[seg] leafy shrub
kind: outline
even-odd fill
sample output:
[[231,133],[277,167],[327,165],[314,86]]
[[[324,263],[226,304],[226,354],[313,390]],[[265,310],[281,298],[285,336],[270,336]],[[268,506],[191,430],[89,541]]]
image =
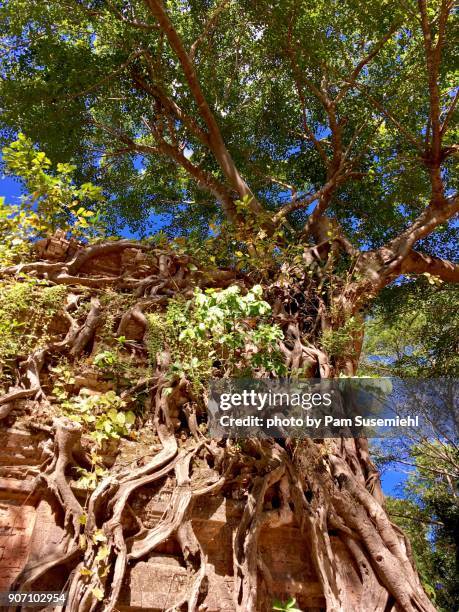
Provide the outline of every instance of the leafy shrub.
[[0,267],[16,264],[26,258],[30,253],[36,240],[48,236],[58,230],[84,240],[101,237],[105,234],[99,215],[92,208],[103,200],[102,190],[91,183],[85,183],[77,187],[73,178],[76,167],[70,164],[58,163],[55,168],[48,157],[42,152],[35,149],[31,140],[20,132],[17,140],[1,150],[6,173],[20,178],[27,194],[22,196],[19,205],[6,204],[4,198],[0,198],[0,238],[2,245],[0,252]]
[[256,371],[275,372],[278,376],[286,372],[277,343],[284,337],[280,327],[269,322],[271,307],[262,297],[262,287],[255,286],[243,296],[238,286],[232,286],[222,290],[209,289],[204,292],[197,288],[192,301],[171,301],[164,316],[154,313],[148,316],[149,327],[148,346],[151,360],[155,362],[157,353],[167,348],[171,354],[170,377],[185,376],[192,382],[195,390],[199,390],[213,372],[214,364],[218,364],[220,375],[229,376],[251,375]]
[[122,436],[128,435],[135,422],[135,414],[131,411],[125,411],[125,402],[113,391],[109,391],[103,394],[90,396],[81,394],[63,402],[62,407],[69,418],[82,424],[88,432],[91,437],[100,445],[106,440],[113,439],[118,439]]
[[5,385],[15,359],[20,355],[25,355],[46,345],[49,340],[48,327],[54,316],[62,309],[67,291],[66,286],[46,286],[42,282],[32,279],[19,282],[13,282],[5,283],[0,289],[0,375]]

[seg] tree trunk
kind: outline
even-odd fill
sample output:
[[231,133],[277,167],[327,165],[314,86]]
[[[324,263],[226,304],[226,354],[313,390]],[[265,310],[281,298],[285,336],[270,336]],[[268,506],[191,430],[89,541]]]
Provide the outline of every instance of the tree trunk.
[[[198,501],[217,495],[223,500],[241,499],[241,511],[232,541],[233,611],[271,611],[274,599],[294,593],[301,609],[354,612],[434,611],[422,587],[405,537],[387,516],[377,470],[371,461],[366,439],[290,440],[283,441],[250,439],[242,444],[207,439],[199,430],[193,392],[187,380],[176,380],[170,394],[169,355],[159,353],[155,371],[122,393],[128,403],[143,386],[150,389],[143,418],[153,430],[158,443],[145,462],[107,473],[85,501],[72,486],[73,468],[87,459],[87,445],[81,446],[82,428],[61,415],[53,421],[54,450],[36,483],[43,495],[51,495],[64,511],[59,520],[66,533],[53,554],[25,567],[14,585],[16,589],[31,589],[64,560],[75,569],[69,575],[69,596],[65,609],[70,612],[109,611],[116,609],[126,574],[138,561],[146,559],[171,540],[177,541],[190,578],[188,590],[168,610],[202,610],[216,570],[194,529],[193,512]],[[123,331],[133,362],[145,365],[145,313],[163,308],[168,299],[180,295],[190,298],[195,286],[225,287],[235,282],[247,286],[247,279],[231,270],[195,270],[189,257],[152,249],[146,260],[141,247],[124,240],[107,248],[83,248],[70,262],[29,264],[26,271],[53,283],[70,285],[64,316],[68,326],[65,334],[49,340],[45,348],[29,356],[19,385],[0,401],[7,409],[0,418],[10,418],[28,395],[45,405],[50,384],[41,382],[42,372],[53,378],[49,365],[65,355],[78,377],[82,357],[93,354],[95,344],[103,346],[102,325],[112,319],[112,333]],[[293,528],[305,544],[300,556],[311,560],[311,572],[321,589],[312,602],[298,592],[287,568],[282,594],[273,583],[271,563],[259,542],[268,532],[282,527]],[[281,347],[288,367],[310,376],[331,377],[343,368],[350,375],[357,359],[351,353],[332,363],[321,347],[305,343],[302,324],[273,297],[272,306],[285,334]],[[140,491],[153,491],[167,488],[171,498],[165,513],[151,528],[136,523],[131,507]],[[134,297],[123,310],[116,310],[104,290]],[[86,315],[75,314],[78,302],[87,302]],[[20,270],[11,268],[5,272],[10,276]]]

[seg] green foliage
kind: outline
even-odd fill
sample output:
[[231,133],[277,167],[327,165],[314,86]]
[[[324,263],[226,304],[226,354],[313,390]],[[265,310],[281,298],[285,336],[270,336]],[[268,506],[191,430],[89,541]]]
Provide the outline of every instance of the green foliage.
[[289,612],[301,612],[301,610],[296,607],[296,598],[290,597],[285,603],[279,600],[274,600],[272,611]]
[[362,323],[356,316],[351,316],[346,319],[343,325],[335,329],[330,328],[325,330],[321,339],[322,345],[324,349],[330,357],[337,358],[345,356],[354,356],[354,346],[356,334],[362,331]]
[[69,396],[68,390],[75,382],[74,373],[69,363],[65,359],[61,359],[59,364],[53,367],[50,367],[50,370],[54,376],[53,396],[60,402],[68,400]]
[[110,350],[103,350],[95,355],[93,359],[93,363],[100,372],[108,379],[115,380],[118,384],[121,380],[121,378],[129,374],[130,366],[121,359],[118,350],[114,352]]
[[164,316],[157,314],[148,315],[149,326],[148,343],[150,357],[154,361],[161,350],[168,349],[171,355],[170,377],[174,378],[184,376],[193,382],[195,390],[199,390],[213,372],[213,364],[218,363],[219,375],[230,376],[239,376],[257,371],[274,372],[278,375],[285,373],[282,357],[277,347],[278,342],[283,336],[281,329],[276,325],[269,323],[270,306],[262,297],[262,290],[260,286],[255,286],[243,296],[238,286],[232,286],[220,291],[209,289],[203,292],[197,288],[194,298],[187,302],[171,301]]
[[117,356],[110,351],[106,350],[94,356],[93,362],[97,367],[104,370],[111,369],[117,364]]
[[[393,0],[370,4],[363,0],[315,0],[301,3],[258,1],[228,2],[197,47],[196,62],[202,87],[234,161],[256,196],[272,211],[290,198],[288,184],[296,187],[298,199],[326,182],[326,167],[305,133],[304,120],[321,140],[323,149],[330,155],[332,146],[326,116],[318,98],[305,83],[298,96],[298,74],[319,90],[325,80],[334,94],[358,64],[393,27],[394,34],[359,75],[359,89],[351,87],[338,105],[337,114],[343,128],[343,142],[357,162],[358,181],[343,182],[331,203],[331,209],[357,243],[374,246],[395,233],[422,210],[429,196],[429,179],[412,144],[388,117],[387,112],[413,136],[423,143],[429,113],[428,92],[421,28],[415,6]],[[166,96],[199,125],[202,119],[175,54],[164,40],[143,0],[132,0],[130,13],[147,28],[136,27],[124,14],[125,4],[120,0],[108,3],[96,2],[94,11],[78,0],[37,2],[32,9],[24,0],[8,0],[0,6],[0,21],[6,48],[0,59],[3,132],[7,136],[22,129],[53,159],[75,164],[84,180],[98,179],[109,197],[103,205],[115,225],[128,220],[132,228],[148,234],[151,213],[174,215],[165,219],[170,235],[207,235],[210,219],[219,227],[223,218],[217,200],[170,158],[158,151],[147,122],[157,118],[152,112],[152,99],[134,83],[134,78],[145,80],[149,86],[160,87]],[[215,1],[194,3],[166,2],[167,10],[187,49],[199,38],[219,3]],[[174,120],[174,139],[185,148],[192,162],[220,181],[223,173],[208,148],[182,121]],[[450,19],[439,79],[441,102],[445,110],[457,83],[457,53],[452,42],[457,38],[457,20]],[[451,159],[444,170],[448,193],[458,186],[457,168]],[[444,137],[446,146],[457,142],[457,108]],[[147,49],[156,63],[153,71],[144,57],[132,56],[138,49]],[[298,227],[306,216],[300,210],[289,221]],[[429,12],[438,15],[440,0],[429,1]],[[126,142],[126,138],[145,149],[137,155]],[[386,113],[372,104],[370,96],[380,102]],[[437,233],[447,235],[447,227]]]
[[454,285],[445,284],[437,286],[425,281],[421,281],[391,288],[383,293],[365,327],[365,340],[361,368],[361,372],[408,377],[451,376],[456,378],[459,374],[459,289]]
[[115,384],[115,389],[119,390],[134,385],[145,373],[145,368],[142,364],[138,364],[129,357],[128,353],[123,353],[123,348],[128,340],[123,336],[114,338],[105,333],[105,339],[109,347],[99,352],[93,357],[92,362],[101,377]]
[[[102,529],[95,529],[92,534],[91,539],[97,550],[94,557],[94,563],[90,567],[82,566],[79,570],[80,575],[86,577],[97,577],[99,586],[93,587],[91,591],[93,595],[97,600],[102,601],[104,596],[104,592],[100,587],[110,571],[111,564],[109,563],[110,553],[110,549],[107,543],[107,537]],[[80,535],[80,548],[85,551],[87,547],[87,542],[86,535]],[[82,515],[83,523],[81,524],[86,524],[86,515]]]
[[4,197],[0,197],[0,238],[2,241],[2,245],[0,249],[0,267],[4,267],[25,258],[31,251],[32,246],[29,240],[29,228],[27,220],[27,213],[21,210],[20,206],[6,205]]
[[[447,424],[441,421],[432,427],[431,438],[408,439],[402,449],[389,447],[385,451],[387,460],[397,466],[397,459],[403,460],[402,469],[406,470],[406,462],[413,467],[403,487],[404,500],[389,500],[388,508],[394,520],[407,534],[410,540],[424,587],[442,612],[459,609],[459,568],[455,559],[458,555],[459,511],[457,429],[454,437]],[[452,382],[459,372],[457,344],[459,333],[459,294],[456,286],[436,282],[431,276],[417,282],[409,281],[386,290],[380,296],[366,325],[365,332],[364,354],[359,372],[365,374],[421,378],[451,377]],[[451,401],[445,400],[443,418],[454,425],[455,414],[448,414],[447,408]],[[433,411],[429,411],[428,417],[433,417]]]
[[425,587],[430,596],[434,597],[438,609],[442,612],[459,609],[459,587],[458,546],[457,535],[459,531],[459,453],[456,444],[443,441],[434,441],[413,446],[410,453],[410,459],[415,469],[409,476],[403,487],[404,500],[390,500],[388,509],[394,521],[402,527],[410,538],[419,571]]
[[45,345],[49,340],[48,328],[54,316],[60,311],[63,306],[67,290],[66,286],[47,286],[45,282],[25,278],[21,281],[15,281],[5,282],[0,288],[0,381],[6,384],[13,370],[15,360],[20,356],[25,356],[33,350],[37,350]]
[[127,436],[135,422],[135,414],[131,411],[125,411],[125,402],[113,391],[109,391],[105,393],[96,395],[80,395],[69,399],[62,402],[62,407],[67,416],[83,425],[91,437],[99,446],[105,441],[111,439],[118,439],[122,436]]
[[[101,456],[94,452],[90,456],[92,465],[90,470],[79,467],[76,468],[80,476],[77,481],[77,486],[83,489],[94,490],[101,479],[107,475],[108,473],[107,469],[103,465]],[[83,520],[85,520],[85,515],[83,515]]]
[[46,154],[35,149],[31,140],[20,132],[18,139],[2,150],[6,172],[20,178],[26,190],[19,206],[5,206],[4,199],[0,199],[0,236],[5,245],[0,255],[0,265],[12,263],[30,250],[30,243],[37,238],[48,236],[58,229],[70,234],[75,237],[87,239],[103,235],[102,228],[98,215],[90,207],[103,201],[101,188],[87,182],[78,187],[74,183],[75,166],[70,164],[57,163],[55,169]]

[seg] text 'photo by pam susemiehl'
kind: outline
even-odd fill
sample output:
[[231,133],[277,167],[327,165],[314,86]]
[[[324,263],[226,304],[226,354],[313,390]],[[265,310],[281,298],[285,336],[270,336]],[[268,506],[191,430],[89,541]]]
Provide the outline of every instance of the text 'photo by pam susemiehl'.
[[[427,380],[387,378],[340,378],[332,379],[283,380],[279,379],[216,379],[210,383],[209,420],[209,429],[211,436],[216,438],[229,437],[239,438],[252,437],[296,438],[361,437],[394,437],[406,435],[409,430],[420,433],[435,421],[441,419],[446,425],[457,409],[457,397],[445,392],[451,382],[446,379],[431,379]],[[450,406],[444,400],[446,394],[450,399]]]

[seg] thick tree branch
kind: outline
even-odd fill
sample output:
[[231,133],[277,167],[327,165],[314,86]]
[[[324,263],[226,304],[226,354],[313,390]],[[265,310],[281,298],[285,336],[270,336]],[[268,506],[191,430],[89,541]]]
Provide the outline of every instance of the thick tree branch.
[[215,179],[211,174],[203,170],[188,160],[180,149],[166,142],[159,132],[152,123],[145,120],[143,120],[157,142],[157,146],[137,142],[125,133],[98,122],[92,120],[93,124],[105,131],[127,145],[125,152],[137,152],[149,155],[153,154],[158,155],[163,155],[173,160],[179,165],[183,167],[189,175],[195,179],[201,187],[207,189],[221,202],[225,213],[230,220],[234,222],[237,218],[237,212],[229,190]]
[[417,241],[429,235],[440,225],[446,222],[459,212],[459,197],[457,194],[447,199],[436,200],[429,204],[417,220],[398,236],[384,246],[375,251],[365,253],[359,263],[359,270],[368,281],[369,278],[375,288],[382,288],[400,274],[405,273],[419,273],[428,272],[438,276],[444,280],[456,282],[457,265],[437,258],[430,258],[414,252],[412,248]]
[[429,125],[430,141],[424,155],[424,162],[429,172],[434,196],[438,197],[444,194],[444,187],[441,175],[442,151],[441,101],[439,80],[442,52],[446,37],[446,24],[454,3],[449,0],[442,0],[438,17],[438,30],[436,44],[433,39],[432,24],[429,20],[426,0],[418,0],[418,5],[422,30],[429,92]]
[[[447,20],[452,8],[451,0],[442,0],[438,17],[438,30],[436,43],[433,39],[432,24],[429,20],[426,0],[418,0],[418,4],[423,40],[429,91],[429,116],[423,153],[421,159],[429,173],[431,184],[431,199],[429,204],[414,222],[402,233],[376,252],[376,257],[384,264],[375,276],[376,284],[383,285],[397,274],[407,272],[419,273],[428,272],[446,280],[456,281],[457,271],[454,264],[416,253],[411,249],[417,241],[429,235],[440,225],[454,217],[459,211],[459,197],[457,193],[449,198],[445,197],[445,187],[441,171],[441,166],[444,159],[455,151],[454,147],[447,149],[442,149],[442,137],[440,91],[438,80],[441,63],[442,48],[445,42]],[[399,129],[406,131],[399,124]],[[362,88],[357,83],[355,87]]]
[[415,243],[430,234],[440,225],[455,216],[459,211],[459,195],[457,194],[449,198],[445,198],[438,201],[436,200],[430,203],[416,221],[397,237],[391,241],[388,245],[380,250],[383,253],[387,249],[395,255],[395,259],[398,265],[406,257]]
[[322,188],[304,198],[298,199],[294,199],[279,210],[274,216],[273,220],[276,224],[283,218],[290,213],[301,208],[305,208],[318,199],[318,204],[308,220],[308,224],[313,222],[325,212],[329,201],[329,197],[338,184],[344,180],[342,176],[334,175]]
[[400,269],[400,274],[422,274],[427,273],[438,277],[442,280],[448,282],[459,282],[459,264],[424,254],[411,250],[402,263]]
[[157,21],[161,29],[166,36],[181,65],[191,93],[197,105],[199,112],[209,131],[209,145],[223,173],[232,187],[239,195],[241,199],[245,197],[249,198],[251,211],[258,213],[262,212],[263,208],[254,195],[247,184],[241,176],[226,146],[214,115],[203,93],[192,59],[186,50],[163,5],[160,0],[145,0],[147,6]]
[[442,48],[444,44],[445,38],[447,20],[453,4],[448,0],[442,0],[440,10],[438,21],[438,32],[436,45],[434,43],[432,33],[432,25],[429,21],[428,17],[426,0],[418,0],[418,4],[421,20],[429,88],[430,114],[431,136],[431,152],[433,160],[439,163],[441,150],[440,97],[438,78],[441,61]]

